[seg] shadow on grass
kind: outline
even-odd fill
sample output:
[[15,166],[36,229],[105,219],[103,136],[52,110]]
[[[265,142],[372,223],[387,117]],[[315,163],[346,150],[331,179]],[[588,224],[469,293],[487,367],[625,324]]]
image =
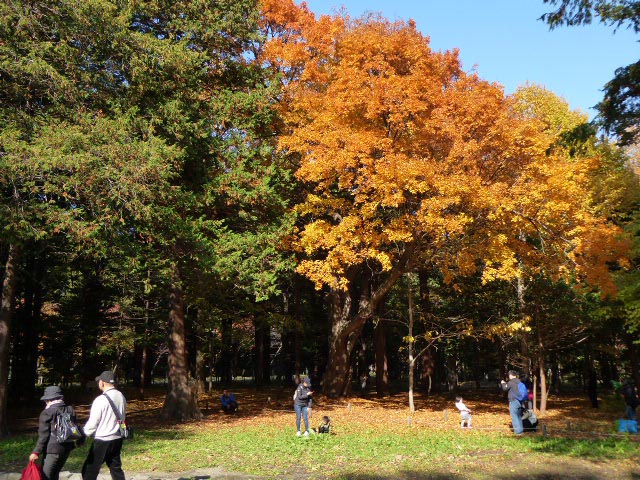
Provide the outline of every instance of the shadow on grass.
[[[417,470],[406,470],[387,475],[352,473],[342,474],[331,478],[337,480],[435,480],[456,479],[463,480],[471,478],[486,478],[508,480],[556,480],[560,478],[569,478],[572,480],[601,480],[611,478],[611,472],[605,473],[598,473],[585,470],[566,469],[561,470],[548,468],[550,469],[545,469],[518,473],[504,472],[506,473],[494,472],[487,472],[486,477],[474,475],[472,476],[461,473],[444,472]],[[629,476],[617,478],[623,478],[640,479],[640,473],[631,472]]]
[[623,457],[637,457],[639,452],[637,440],[622,438],[600,439],[576,439],[560,437],[553,438],[537,437],[530,438],[530,447],[534,452],[549,453],[554,455],[563,456],[579,457],[591,460],[608,460]]
[[[13,436],[0,440],[0,471],[8,471],[19,472],[26,466],[29,455],[32,451],[37,439],[37,434],[26,435],[22,434]],[[183,429],[179,430],[167,428],[149,430],[136,430],[135,440],[125,442],[123,449],[125,459],[127,454],[137,454],[155,446],[159,442],[175,441],[181,442],[199,434],[197,432]],[[65,465],[65,470],[79,471],[87,455],[92,439],[81,447],[74,449]]]

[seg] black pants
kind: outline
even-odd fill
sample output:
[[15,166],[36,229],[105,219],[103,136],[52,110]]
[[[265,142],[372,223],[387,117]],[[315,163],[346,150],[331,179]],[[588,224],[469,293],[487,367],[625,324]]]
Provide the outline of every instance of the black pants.
[[222,410],[226,413],[231,413],[235,412],[238,407],[238,406],[237,402],[231,401],[233,402],[228,402],[230,403],[225,406],[226,405],[222,405]]
[[125,480],[125,476],[123,471],[120,457],[123,439],[105,441],[97,439],[94,440],[87,458],[84,463],[82,470],[82,476],[83,480],[96,480],[101,468],[102,464],[106,463],[110,470],[111,476],[113,480]]
[[51,453],[45,454],[42,465],[44,480],[58,480],[60,471],[61,471],[71,451],[70,448],[59,454],[55,454]]

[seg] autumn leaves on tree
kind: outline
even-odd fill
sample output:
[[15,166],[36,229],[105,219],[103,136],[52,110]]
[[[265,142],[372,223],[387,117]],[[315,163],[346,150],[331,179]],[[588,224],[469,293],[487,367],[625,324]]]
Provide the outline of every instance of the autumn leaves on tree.
[[366,321],[372,317],[379,302],[403,273],[435,264],[450,282],[458,276],[481,271],[483,280],[508,279],[544,273],[555,278],[561,275],[602,287],[605,291],[612,288],[607,265],[619,259],[624,246],[618,229],[593,214],[587,184],[589,172],[598,166],[598,157],[573,157],[558,143],[558,133],[514,97],[506,97],[501,87],[462,70],[456,51],[434,52],[412,22],[393,22],[374,16],[354,20],[342,15],[316,17],[303,6],[286,1],[264,0],[262,25],[269,36],[262,58],[281,74],[283,88],[279,106],[285,126],[279,140],[279,148],[297,163],[296,177],[307,187],[305,200],[296,206],[301,221],[295,244],[300,258],[297,271],[328,292],[331,314],[330,356],[323,387],[330,396],[343,394],[349,379],[349,355]]

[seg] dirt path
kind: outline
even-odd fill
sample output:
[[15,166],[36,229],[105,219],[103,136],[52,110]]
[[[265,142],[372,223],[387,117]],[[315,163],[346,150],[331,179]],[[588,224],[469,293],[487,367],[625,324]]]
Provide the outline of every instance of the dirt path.
[[[199,469],[183,472],[151,472],[141,473],[127,472],[127,480],[265,480],[269,479],[296,480],[397,480],[443,480],[447,479],[462,480],[553,480],[558,479],[581,480],[635,480],[640,479],[640,465],[631,461],[613,461],[597,462],[575,458],[560,458],[549,455],[535,455],[515,454],[509,461],[505,461],[503,452],[479,452],[473,457],[442,458],[438,464],[410,470],[399,470],[389,474],[381,475],[373,473],[347,472],[328,476],[317,472],[311,472],[302,466],[286,475],[272,476],[261,476],[227,472],[220,468]],[[81,480],[80,473],[62,472],[59,480]],[[19,480],[20,473],[0,473],[0,480]],[[110,480],[111,476],[104,469],[98,480]]]

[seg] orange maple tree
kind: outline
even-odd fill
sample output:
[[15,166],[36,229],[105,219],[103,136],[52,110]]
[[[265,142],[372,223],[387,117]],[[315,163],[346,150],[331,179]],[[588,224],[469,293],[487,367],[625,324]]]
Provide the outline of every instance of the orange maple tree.
[[543,268],[559,272],[571,265],[571,269],[602,281],[602,262],[618,254],[612,246],[616,230],[589,213],[584,176],[592,160],[577,161],[552,148],[555,138],[540,119],[515,109],[516,100],[505,96],[502,88],[463,70],[456,51],[434,52],[412,21],[392,22],[375,15],[355,20],[343,15],[317,17],[303,4],[299,6],[289,0],[262,0],[263,26],[269,38],[260,58],[282,73],[281,114],[286,127],[279,140],[280,149],[299,162],[295,176],[309,188],[305,200],[296,207],[304,223],[295,242],[302,256],[297,270],[329,293],[331,308],[330,355],[323,385],[326,394],[342,395],[348,382],[349,358],[353,344],[378,303],[402,274],[422,262],[437,265],[449,279],[481,269],[486,281],[519,275],[518,262],[526,262],[532,271]]

